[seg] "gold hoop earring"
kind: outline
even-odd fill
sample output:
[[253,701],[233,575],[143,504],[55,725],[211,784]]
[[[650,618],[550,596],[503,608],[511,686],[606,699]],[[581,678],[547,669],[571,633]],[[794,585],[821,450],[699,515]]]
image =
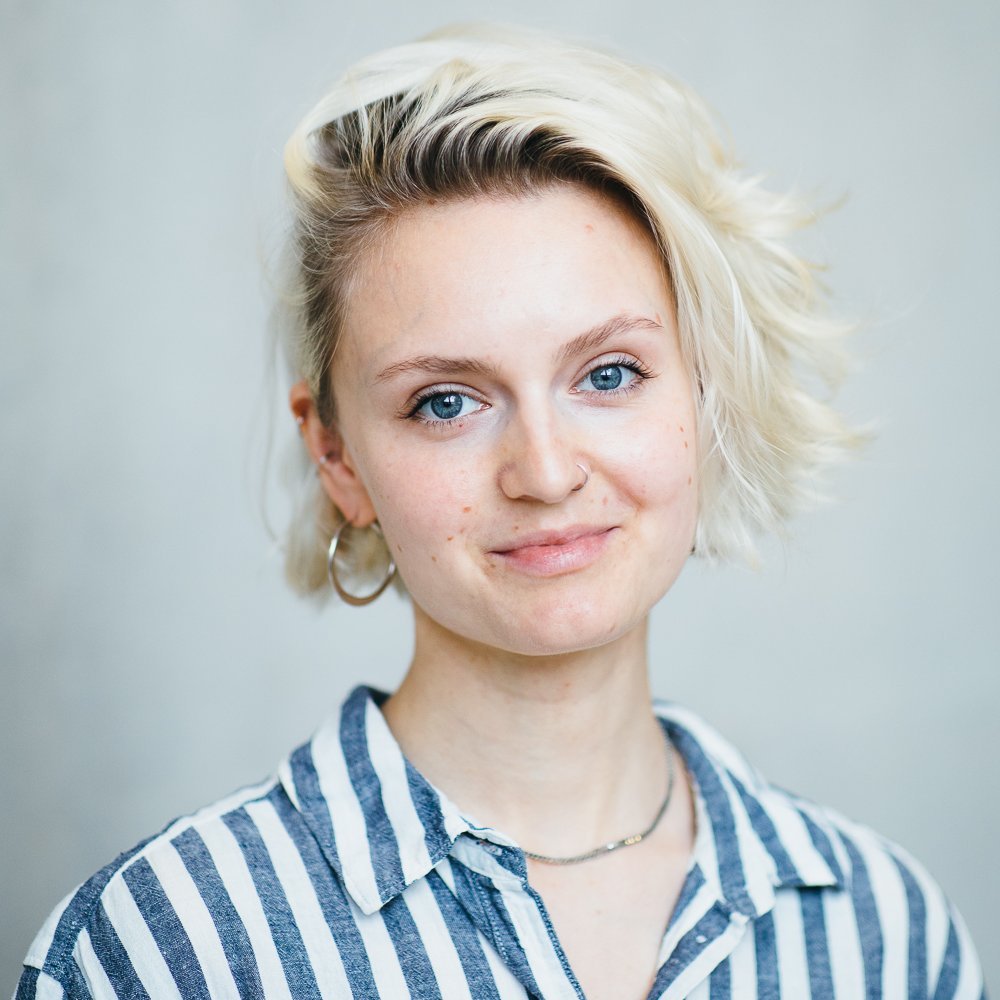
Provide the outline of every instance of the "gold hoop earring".
[[375,590],[365,595],[354,595],[343,587],[337,575],[337,554],[345,528],[355,529],[348,521],[344,521],[337,529],[331,539],[328,550],[327,564],[328,578],[333,589],[344,602],[353,606],[364,606],[376,600],[385,590],[396,574],[396,566],[379,525],[375,522],[367,529],[358,530],[371,530],[385,546],[388,562],[385,575]]

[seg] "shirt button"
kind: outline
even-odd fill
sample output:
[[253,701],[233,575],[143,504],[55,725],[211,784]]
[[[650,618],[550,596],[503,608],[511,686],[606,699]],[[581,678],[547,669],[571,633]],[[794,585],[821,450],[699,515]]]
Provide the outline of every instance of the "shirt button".
[[702,934],[698,934],[695,939],[697,944],[701,945],[705,944],[707,940],[706,936]]

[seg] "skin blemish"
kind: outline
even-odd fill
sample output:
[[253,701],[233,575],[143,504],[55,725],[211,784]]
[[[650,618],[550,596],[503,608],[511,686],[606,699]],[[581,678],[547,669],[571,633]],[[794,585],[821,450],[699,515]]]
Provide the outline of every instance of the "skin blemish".
[[607,506],[608,502],[608,500],[607,496],[606,496],[602,498],[602,504],[603,506]]
[[447,539],[448,542],[452,541],[454,538],[454,536],[448,536]]
[[689,444],[687,440],[685,440],[684,443],[684,447],[687,449],[689,446]]
[[585,225],[585,231],[589,233],[593,232],[595,230],[594,229],[593,225],[589,223]]
[[432,555],[431,557],[432,561],[432,562],[437,563],[437,557]]
[[684,432],[684,428],[683,426],[679,426],[679,431],[683,433]]
[[464,513],[468,513],[472,510],[471,506],[465,506],[462,508]]
[[687,480],[687,485],[692,485],[692,478],[690,475]]

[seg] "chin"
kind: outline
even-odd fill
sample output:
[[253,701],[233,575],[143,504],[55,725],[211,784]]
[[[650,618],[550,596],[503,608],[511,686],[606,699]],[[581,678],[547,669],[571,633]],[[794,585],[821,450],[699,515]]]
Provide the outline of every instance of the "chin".
[[557,656],[595,648],[614,642],[632,629],[645,618],[645,613],[614,612],[604,601],[600,605],[539,602],[522,616],[511,614],[498,624],[497,646],[510,652],[528,656]]

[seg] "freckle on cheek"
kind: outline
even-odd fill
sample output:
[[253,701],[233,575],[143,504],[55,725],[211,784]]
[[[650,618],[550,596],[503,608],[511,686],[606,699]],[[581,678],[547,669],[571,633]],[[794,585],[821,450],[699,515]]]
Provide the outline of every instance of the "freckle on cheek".
[[452,541],[454,538],[454,536],[448,536],[447,539],[448,542]]
[[432,555],[431,557],[432,561],[432,562],[437,563],[437,557]]
[[463,507],[463,511],[464,513],[468,513],[472,510],[471,506],[465,506]]
[[687,480],[687,485],[691,486],[690,485],[692,484],[692,478],[690,475]]
[[684,428],[683,426],[679,426],[679,430],[682,434],[684,432]]
[[684,444],[685,449],[687,449],[689,446],[688,440],[687,442],[685,439]]

